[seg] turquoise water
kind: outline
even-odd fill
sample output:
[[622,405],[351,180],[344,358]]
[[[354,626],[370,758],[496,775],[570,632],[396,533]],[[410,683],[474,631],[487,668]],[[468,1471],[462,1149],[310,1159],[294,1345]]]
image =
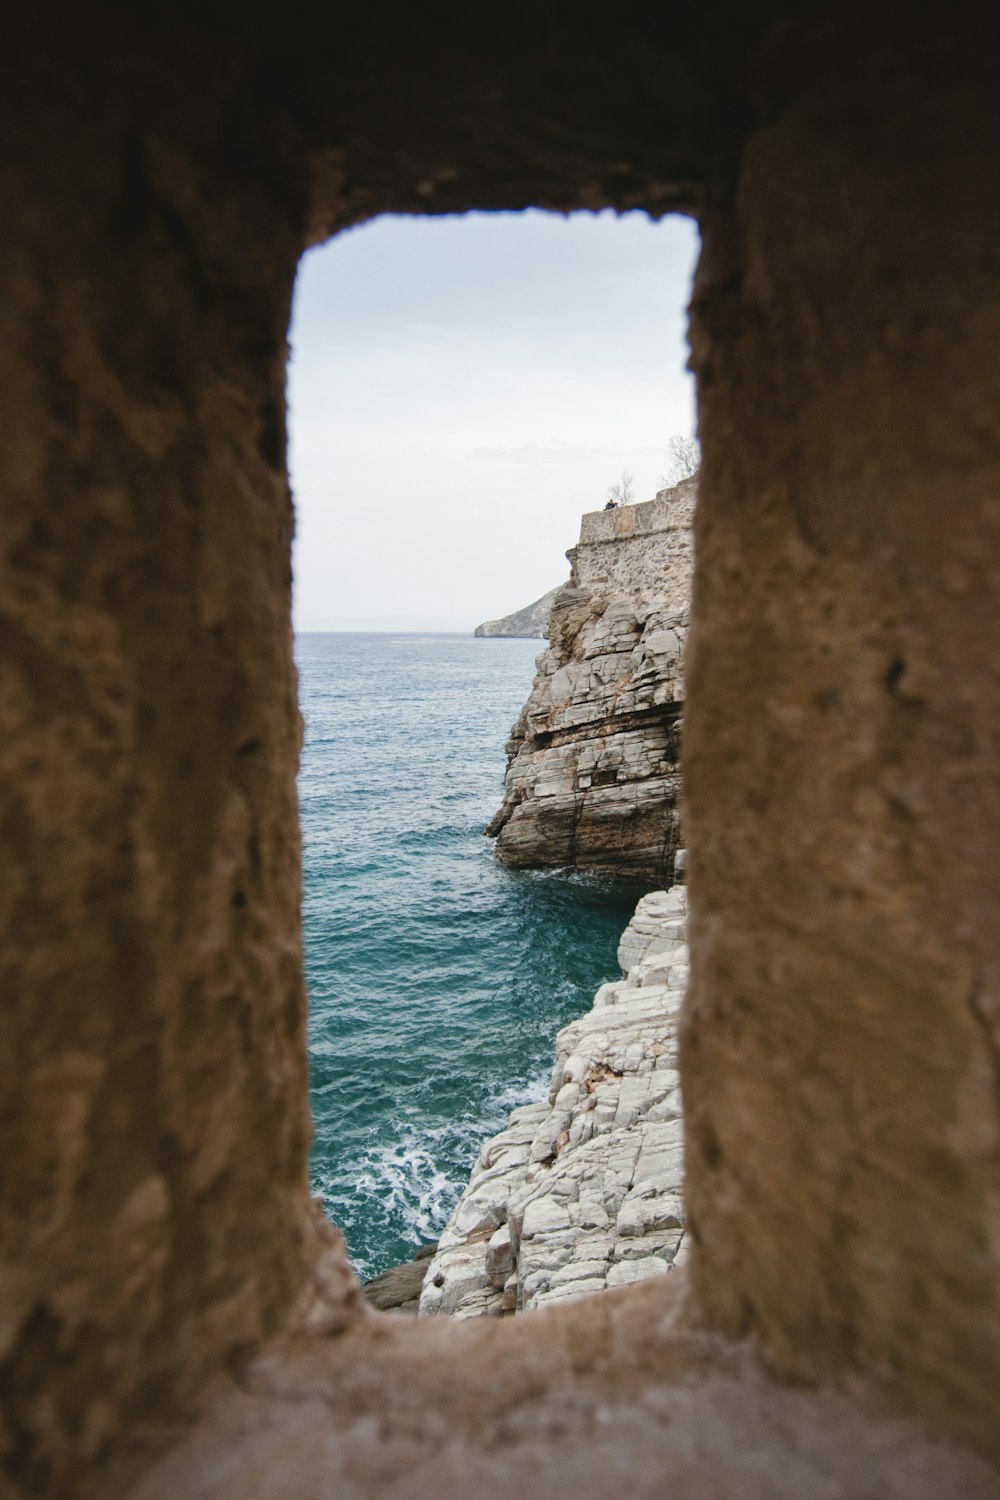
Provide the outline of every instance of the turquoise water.
[[496,863],[482,829],[500,802],[508,732],[530,688],[539,641],[479,640],[464,636],[303,634],[296,645],[306,737],[300,779],[304,859],[304,918],[310,1009],[311,1096],[316,1131],[312,1177],[330,1216],[345,1230],[351,1259],[364,1277],[407,1258],[416,1246],[440,1233],[484,1138],[499,1129],[513,1106],[544,1096],[557,1028],[589,1007],[596,985],[617,974],[614,950],[639,892],[574,875],[507,871]]

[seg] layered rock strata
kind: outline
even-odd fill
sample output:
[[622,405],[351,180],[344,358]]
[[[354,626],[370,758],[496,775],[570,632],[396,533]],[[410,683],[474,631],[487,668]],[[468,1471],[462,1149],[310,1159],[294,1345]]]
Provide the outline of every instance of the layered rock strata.
[[559,1032],[548,1099],[513,1111],[507,1128],[484,1145],[469,1183],[441,1237],[421,1291],[419,1314],[469,1318],[518,1312],[664,1274],[684,1259],[683,1132],[677,1060],[677,1022],[687,980],[686,895],[682,886],[644,896],[620,943],[619,959],[627,978],[600,987],[591,1011]]
[[516,867],[571,866],[667,884],[680,840],[680,732],[684,701],[683,665],[692,565],[692,520],[697,486],[691,478],[644,504],[584,515],[579,545],[570,552],[572,578],[554,599],[549,622],[549,647],[539,658],[534,686],[507,745],[508,764],[502,807],[487,829],[503,862]]
[[548,632],[548,625],[551,608],[559,591],[558,586],[529,605],[504,617],[484,622],[475,628],[474,636],[478,638],[545,638]]

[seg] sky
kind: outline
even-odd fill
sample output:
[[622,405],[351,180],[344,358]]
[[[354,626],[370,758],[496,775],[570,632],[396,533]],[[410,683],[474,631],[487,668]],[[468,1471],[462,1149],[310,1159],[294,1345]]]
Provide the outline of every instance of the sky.
[[669,437],[694,431],[694,389],[687,371],[686,311],[698,237],[692,221],[674,216],[654,224],[642,214],[558,215],[533,212],[427,218],[383,217],[342,234],[303,258],[294,299],[289,377],[290,468],[298,522],[294,554],[295,621],[297,630],[471,630],[475,624],[519,609],[569,577],[565,551],[577,541],[581,513],[601,507],[624,468],[634,475],[634,500],[650,499],[664,481]]

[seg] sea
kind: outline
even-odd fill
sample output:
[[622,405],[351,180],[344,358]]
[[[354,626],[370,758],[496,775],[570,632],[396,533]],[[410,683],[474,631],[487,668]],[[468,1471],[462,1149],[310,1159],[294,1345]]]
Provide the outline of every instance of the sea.
[[409,1258],[443,1229],[485,1138],[502,1128],[511,1109],[546,1096],[556,1030],[589,1008],[597,985],[617,975],[615,946],[642,889],[567,872],[516,872],[498,864],[482,829],[500,805],[508,734],[530,690],[539,642],[446,634],[299,634],[295,645],[306,734],[299,783],[304,853],[304,913],[312,1109],[314,1118],[313,1183],[330,1217],[344,1230],[351,1259],[362,1280]]

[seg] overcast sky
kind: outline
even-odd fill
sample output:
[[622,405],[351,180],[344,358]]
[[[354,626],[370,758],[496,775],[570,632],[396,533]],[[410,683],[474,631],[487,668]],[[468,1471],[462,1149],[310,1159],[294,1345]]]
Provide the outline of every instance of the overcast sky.
[[304,259],[295,292],[289,391],[292,478],[297,511],[295,618],[299,630],[463,630],[526,605],[569,576],[564,553],[577,539],[581,513],[603,506],[609,486],[626,466],[635,475],[635,499],[650,498],[662,482],[668,437],[693,431],[693,390],[686,371],[685,311],[698,239],[692,222],[674,216],[655,225],[641,215],[554,215],[533,212],[444,218],[382,218],[340,236]]

